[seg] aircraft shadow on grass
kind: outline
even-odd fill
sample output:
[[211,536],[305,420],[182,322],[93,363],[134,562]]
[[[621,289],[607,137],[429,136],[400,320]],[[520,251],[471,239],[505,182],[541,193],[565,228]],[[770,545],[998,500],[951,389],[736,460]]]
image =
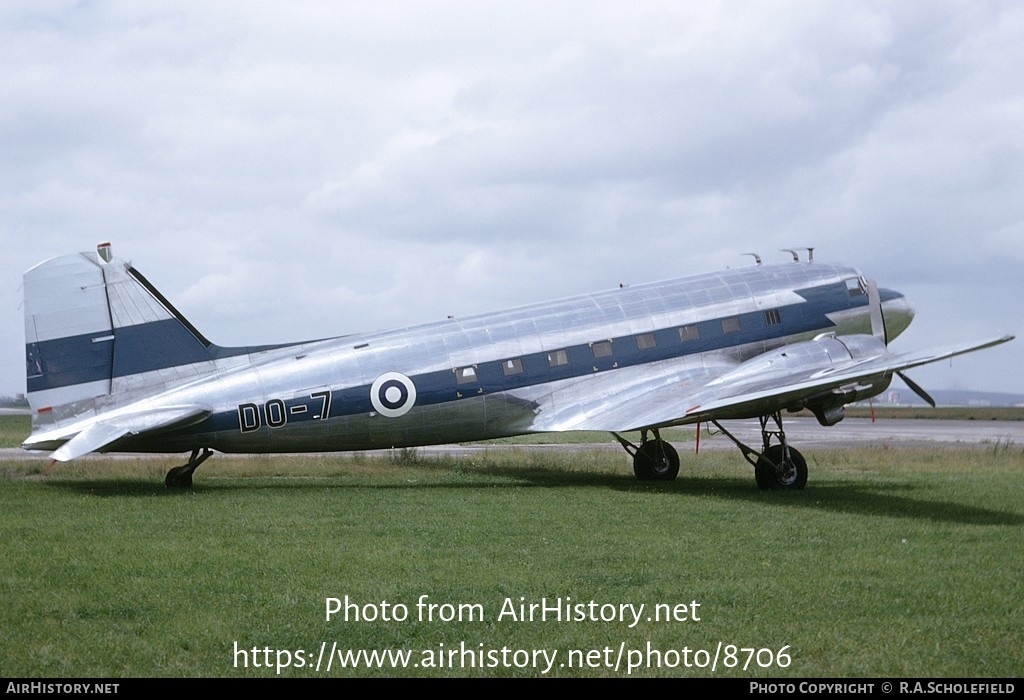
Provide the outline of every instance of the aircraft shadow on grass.
[[922,487],[913,484],[887,482],[884,487],[864,484],[837,484],[815,485],[801,496],[784,490],[768,494],[751,488],[749,481],[738,477],[680,477],[672,483],[639,484],[625,476],[574,471],[537,466],[476,466],[442,460],[423,459],[414,468],[443,476],[470,477],[465,480],[448,479],[430,480],[420,478],[396,484],[391,476],[383,477],[380,484],[364,481],[353,483],[345,477],[326,476],[306,477],[277,476],[229,477],[212,479],[192,491],[170,490],[149,481],[116,479],[82,480],[54,480],[46,483],[47,487],[100,498],[192,498],[229,491],[259,492],[269,490],[293,492],[297,490],[406,490],[425,489],[443,491],[542,488],[584,489],[598,487],[624,492],[649,491],[653,493],[675,495],[681,500],[711,497],[724,501],[741,502],[787,509],[810,510],[965,525],[1024,526],[1024,516],[1016,513],[927,498],[916,498],[911,494]]

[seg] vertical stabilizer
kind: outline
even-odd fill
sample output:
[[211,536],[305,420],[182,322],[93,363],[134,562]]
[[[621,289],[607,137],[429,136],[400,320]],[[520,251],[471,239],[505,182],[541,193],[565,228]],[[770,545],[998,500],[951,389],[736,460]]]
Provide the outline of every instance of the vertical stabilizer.
[[213,371],[218,349],[195,330],[131,265],[112,256],[109,244],[102,244],[95,253],[80,253],[55,258],[39,264],[24,274],[27,395],[33,412],[34,428],[57,425],[68,419],[77,419],[118,403],[119,398],[154,393]]

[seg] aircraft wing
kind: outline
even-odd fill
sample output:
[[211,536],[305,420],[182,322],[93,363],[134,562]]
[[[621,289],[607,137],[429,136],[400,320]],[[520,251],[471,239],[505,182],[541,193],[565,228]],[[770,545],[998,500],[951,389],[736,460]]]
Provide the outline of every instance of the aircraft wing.
[[66,428],[57,429],[33,436],[22,445],[26,449],[49,449],[56,444],[61,444],[52,454],[51,458],[58,461],[68,461],[94,451],[100,451],[120,439],[132,435],[146,435],[184,427],[200,422],[213,412],[209,407],[195,405],[180,405],[182,406],[129,408]]
[[843,396],[882,381],[887,385],[893,374],[911,368],[1000,344],[1012,340],[1012,335],[977,343],[969,343],[906,353],[892,353],[884,349],[877,356],[856,358],[824,367],[807,366],[773,376],[769,374],[746,377],[723,377],[713,381],[692,398],[694,403],[686,411],[687,415],[702,420],[724,417],[762,415],[803,402]]
[[594,430],[618,432],[685,424],[698,421],[763,416],[784,409],[819,402],[848,403],[859,399],[858,394],[871,396],[883,391],[894,374],[903,370],[1007,342],[1012,336],[915,352],[891,353],[879,339],[869,336],[845,336],[839,339],[830,336],[773,350],[743,362],[702,371],[696,368],[685,372],[671,369],[636,386],[622,387],[620,391],[593,396],[588,410],[586,401],[551,412],[540,411],[534,426],[543,430]]

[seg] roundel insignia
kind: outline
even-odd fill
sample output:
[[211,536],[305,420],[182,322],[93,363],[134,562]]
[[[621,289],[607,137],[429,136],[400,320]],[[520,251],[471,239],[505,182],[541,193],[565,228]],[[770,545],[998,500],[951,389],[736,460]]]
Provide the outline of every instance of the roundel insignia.
[[370,398],[372,406],[379,414],[391,418],[402,416],[412,408],[416,400],[416,388],[410,378],[398,372],[388,372],[379,376],[372,384],[370,390]]

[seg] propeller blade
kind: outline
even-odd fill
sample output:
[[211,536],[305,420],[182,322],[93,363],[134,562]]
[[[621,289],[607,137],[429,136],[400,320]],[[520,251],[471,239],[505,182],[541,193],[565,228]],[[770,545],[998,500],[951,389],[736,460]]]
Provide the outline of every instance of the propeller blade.
[[936,402],[926,391],[904,374],[903,372],[897,371],[896,373],[903,381],[907,386],[932,407],[936,407]]
[[872,335],[880,340],[887,345],[888,342],[880,298],[876,282],[870,279],[867,284],[867,289]]

